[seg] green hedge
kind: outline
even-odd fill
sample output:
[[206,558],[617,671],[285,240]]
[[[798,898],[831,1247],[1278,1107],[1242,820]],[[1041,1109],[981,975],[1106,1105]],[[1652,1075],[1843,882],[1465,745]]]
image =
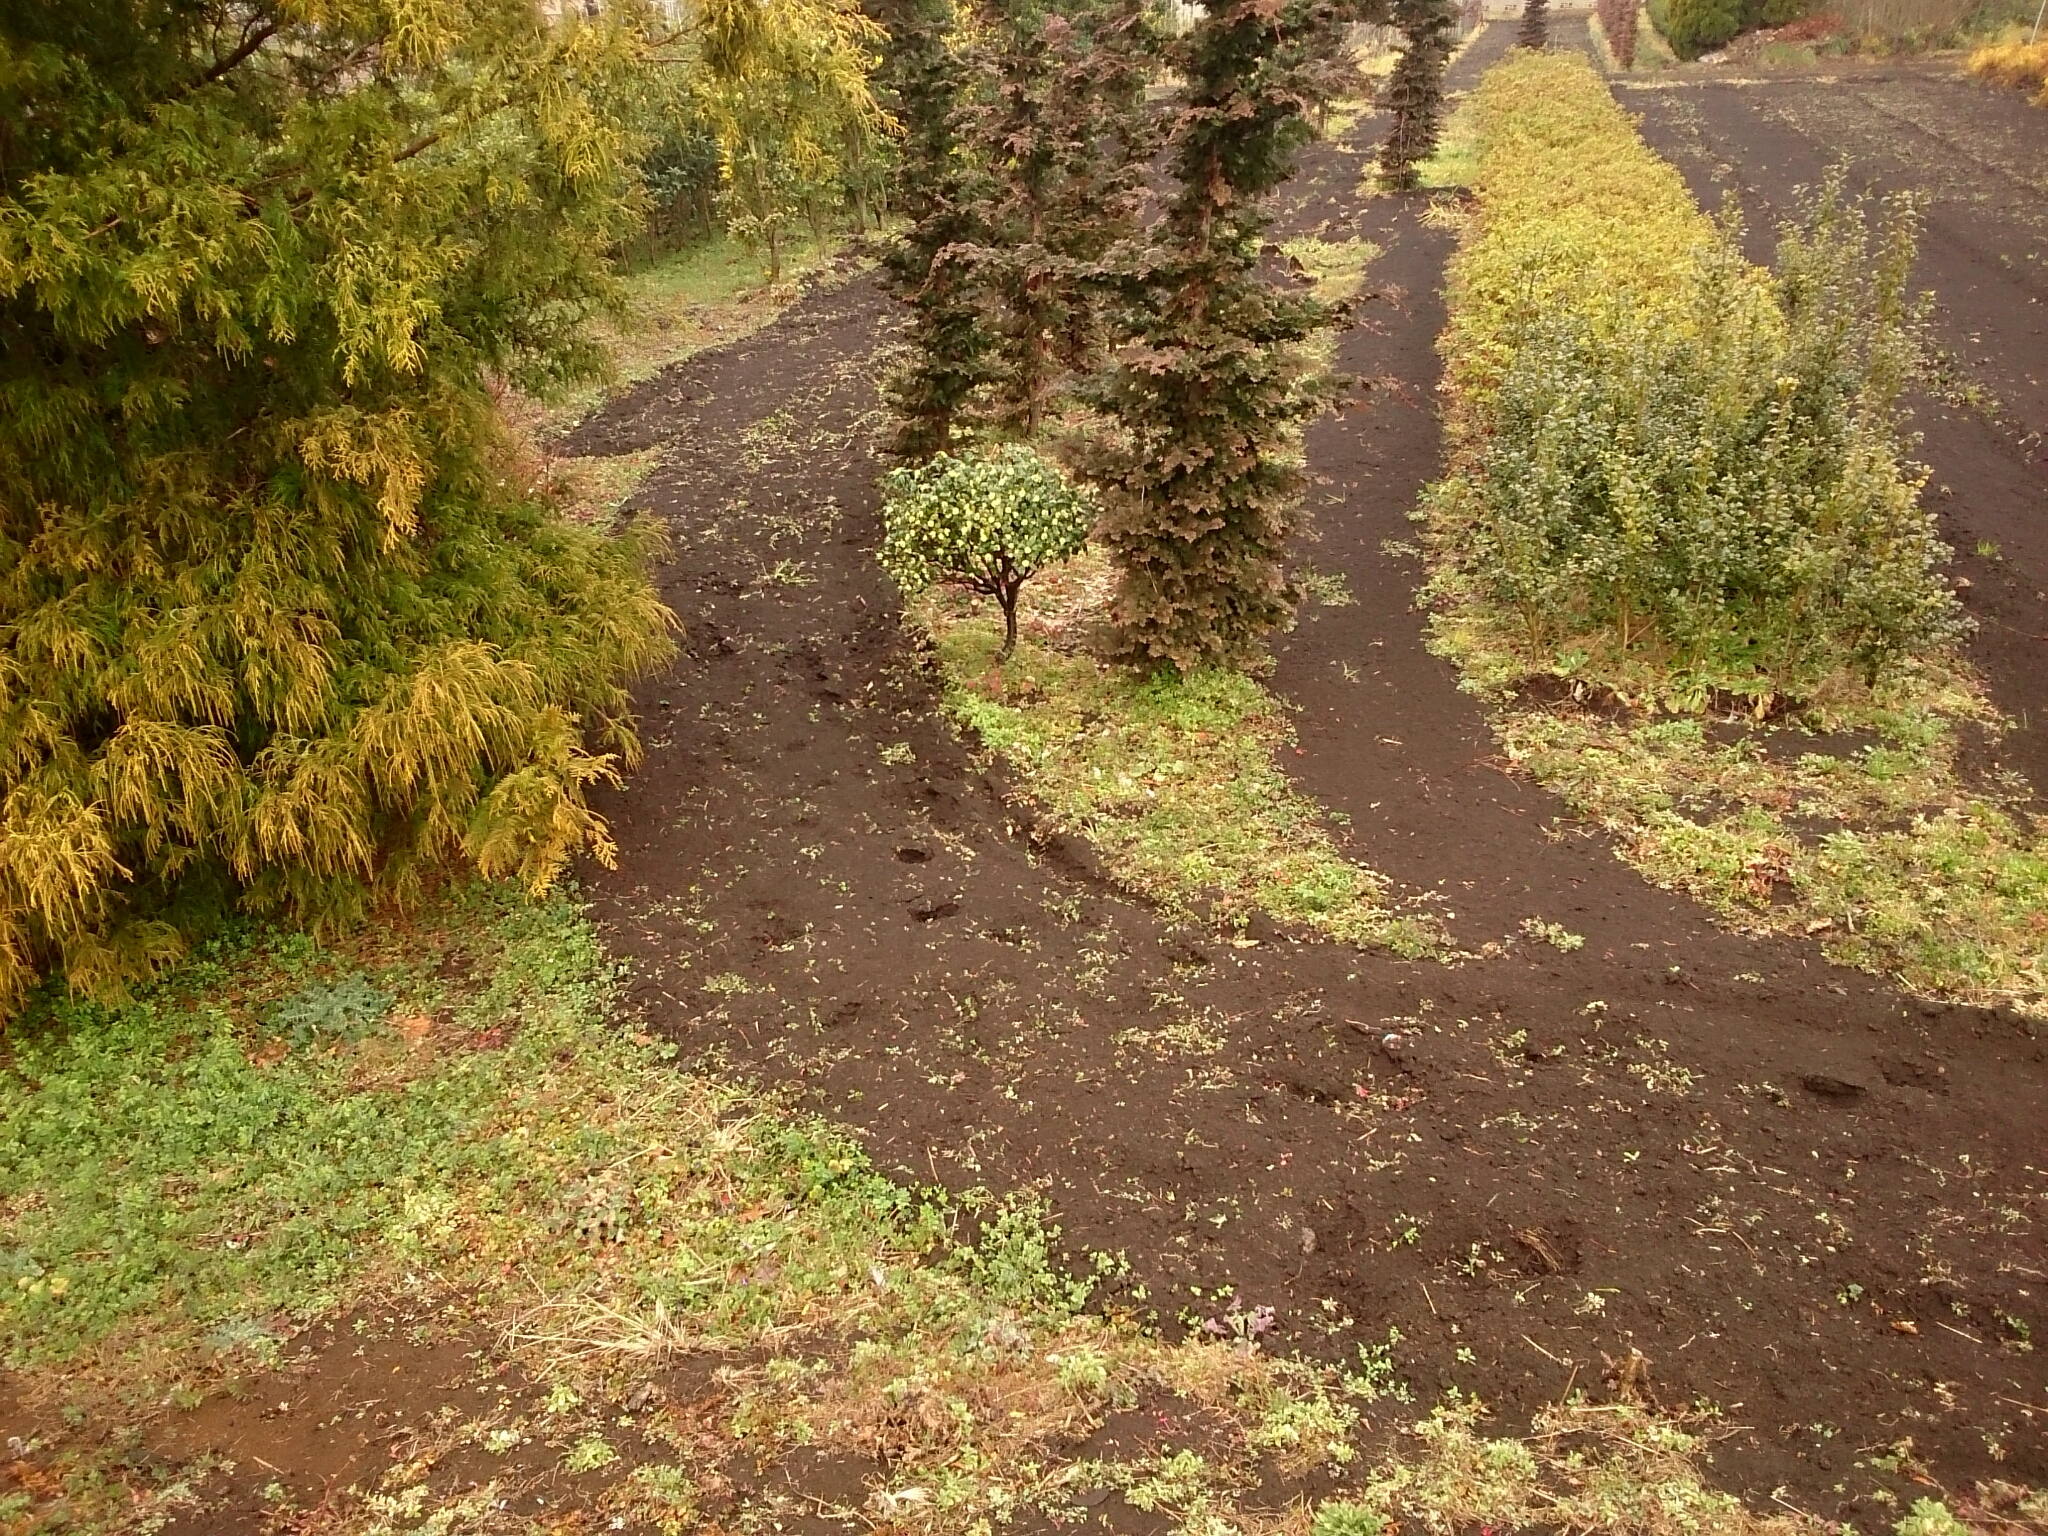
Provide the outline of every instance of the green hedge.
[[1446,350],[1454,396],[1455,473],[1432,493],[1429,515],[1439,601],[1481,616],[1517,668],[1596,679],[1620,693],[1697,704],[1717,689],[1756,699],[1808,696],[1844,677],[1870,681],[1900,657],[1941,644],[1959,622],[1938,568],[1947,555],[1901,461],[1894,403],[1913,361],[1913,317],[1904,286],[1914,229],[1902,206],[1874,233],[1861,207],[1829,188],[1780,247],[1777,276],[1747,262],[1696,206],[1675,171],[1648,151],[1588,64],[1566,56],[1528,56],[1494,69],[1479,89],[1478,207],[1453,266]]
[[1807,14],[1806,0],[1648,0],[1652,22],[1682,60],[1691,60],[1724,46],[1740,34],[1756,28],[1783,26]]

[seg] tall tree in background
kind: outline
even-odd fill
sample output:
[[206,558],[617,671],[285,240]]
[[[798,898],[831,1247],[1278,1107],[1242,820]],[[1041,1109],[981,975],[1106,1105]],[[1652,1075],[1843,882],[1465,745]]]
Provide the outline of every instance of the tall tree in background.
[[1257,273],[1267,194],[1289,176],[1344,33],[1360,9],[1348,0],[1221,0],[1169,49],[1169,61],[1184,81],[1168,144],[1177,188],[1151,245],[1133,262],[1125,283],[1131,332],[1095,396],[1120,427],[1119,440],[1094,468],[1108,507],[1101,535],[1120,570],[1113,611],[1126,655],[1142,664],[1193,667],[1243,662],[1265,634],[1291,619],[1293,600],[1282,576],[1284,541],[1303,486],[1299,429],[1329,398],[1331,385],[1300,345],[1332,317],[1312,296],[1277,289]]
[[840,192],[846,171],[864,176],[874,143],[888,125],[868,83],[883,30],[850,0],[704,0],[694,8],[690,34],[701,66],[688,74],[698,94],[698,112],[719,140],[727,224],[735,236],[768,252],[770,281],[780,279],[783,238],[798,217],[807,217],[815,228],[820,204]]
[[882,73],[884,89],[903,130],[897,200],[910,225],[884,256],[884,271],[911,311],[908,357],[885,391],[898,420],[891,451],[905,460],[920,461],[952,446],[955,419],[991,374],[991,340],[976,294],[971,252],[983,236],[984,175],[967,153],[962,130],[970,108],[969,69],[953,39],[957,18],[950,0],[899,0],[888,18],[889,44]]
[[1154,55],[1143,0],[1112,0],[1060,12],[1012,7],[986,17],[994,91],[974,120],[976,148],[988,170],[983,239],[972,257],[993,340],[992,421],[998,430],[1025,438],[1035,434],[1063,376],[1092,362],[1097,334],[1095,268],[1112,248],[1136,235],[1142,171],[1151,142],[1143,95]]
[[188,938],[234,907],[315,922],[412,883],[425,863],[459,855],[486,873],[544,882],[576,851],[609,849],[584,791],[637,750],[622,679],[664,654],[667,619],[642,570],[647,541],[565,524],[520,484],[497,424],[487,380],[560,381],[600,364],[580,325],[614,293],[607,254],[632,232],[652,73],[631,14],[551,31],[531,0],[71,1],[0,7],[0,1007],[52,968],[80,987],[113,988],[174,957]]
[[1386,86],[1382,104],[1393,114],[1393,123],[1379,153],[1378,172],[1382,185],[1392,190],[1412,190],[1419,184],[1417,167],[1435,151],[1440,133],[1444,78],[1458,17],[1454,0],[1394,0],[1391,19],[1404,35],[1404,47]]
[[1525,49],[1541,50],[1547,47],[1547,10],[1548,0],[1525,0],[1525,7],[1518,27],[1517,45]]
[[1617,65],[1625,71],[1633,67],[1636,52],[1639,0],[1597,0],[1596,15],[1602,32]]

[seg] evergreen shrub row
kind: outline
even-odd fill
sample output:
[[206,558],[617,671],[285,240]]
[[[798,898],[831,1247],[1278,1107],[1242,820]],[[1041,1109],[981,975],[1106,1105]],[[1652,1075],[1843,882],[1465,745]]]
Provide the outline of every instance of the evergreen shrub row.
[[1916,311],[1905,286],[1915,233],[1910,206],[1892,204],[1877,225],[1835,185],[1817,192],[1802,226],[1785,230],[1774,274],[1741,258],[1732,235],[1698,210],[1676,172],[1647,149],[1590,66],[1574,57],[1519,57],[1490,73],[1480,88],[1477,207],[1451,271],[1451,319],[1444,342],[1454,394],[1455,473],[1432,493],[1428,512],[1438,601],[1485,615],[1493,647],[1524,672],[1559,673],[1691,708],[1718,690],[1754,701],[1808,697],[1844,678],[1853,686],[1953,636],[1961,622],[1939,569],[1946,556],[1902,453],[1896,401],[1914,363]]
[[1775,27],[1789,24],[1807,13],[1805,0],[1648,0],[1652,22],[1682,60],[1692,60],[1726,45],[1741,33],[1761,27]]

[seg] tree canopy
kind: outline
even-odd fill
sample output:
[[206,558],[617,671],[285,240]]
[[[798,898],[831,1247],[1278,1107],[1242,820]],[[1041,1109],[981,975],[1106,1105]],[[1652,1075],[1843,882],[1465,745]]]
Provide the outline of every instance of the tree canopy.
[[719,141],[729,227],[770,252],[771,277],[779,276],[781,233],[791,220],[826,194],[843,174],[869,160],[892,125],[875,100],[868,80],[884,30],[849,0],[703,0],[688,32],[697,56],[685,75],[701,115]]

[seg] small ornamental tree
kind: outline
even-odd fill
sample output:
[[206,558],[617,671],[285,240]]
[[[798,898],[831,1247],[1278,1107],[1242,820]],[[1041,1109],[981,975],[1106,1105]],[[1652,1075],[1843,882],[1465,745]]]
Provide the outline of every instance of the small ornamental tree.
[[1094,500],[1027,445],[1011,443],[984,457],[960,458],[941,453],[919,467],[893,470],[885,479],[883,566],[908,596],[936,584],[954,584],[996,599],[1005,617],[1005,637],[998,659],[1009,657],[1017,641],[1017,601],[1023,583],[1043,567],[1073,557],[1085,546],[1097,512]]
[[1527,49],[1541,50],[1547,47],[1547,10],[1548,0],[1526,0],[1517,35],[1517,46]]
[[1405,47],[1391,74],[1382,102],[1395,119],[1379,155],[1378,173],[1382,185],[1393,190],[1412,190],[1419,184],[1417,167],[1435,150],[1439,138],[1445,70],[1450,51],[1450,34],[1457,24],[1456,0],[1394,0],[1393,22],[1404,33]]
[[1149,247],[1133,256],[1122,278],[1128,330],[1113,366],[1089,392],[1121,430],[1091,469],[1107,501],[1101,537],[1120,569],[1112,611],[1126,657],[1141,664],[1189,669],[1245,661],[1263,635],[1290,620],[1293,604],[1281,572],[1285,541],[1303,483],[1299,429],[1328,400],[1332,385],[1301,344],[1333,318],[1312,296],[1275,287],[1258,274],[1266,194],[1287,179],[1346,29],[1363,9],[1349,0],[1219,0],[1166,52],[1185,85],[1169,132],[1170,165],[1178,185]]

